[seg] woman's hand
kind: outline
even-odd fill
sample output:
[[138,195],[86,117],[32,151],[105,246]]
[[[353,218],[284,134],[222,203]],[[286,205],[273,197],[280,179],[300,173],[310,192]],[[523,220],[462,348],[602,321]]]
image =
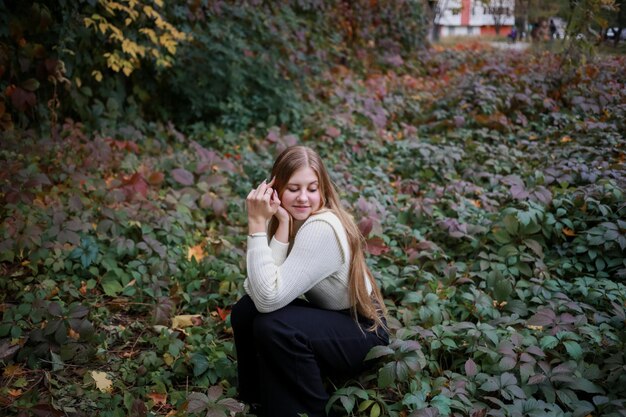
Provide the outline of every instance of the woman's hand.
[[255,189],[251,190],[247,197],[246,201],[249,223],[264,223],[277,212],[277,204],[271,202],[274,192],[274,191],[271,187],[273,180],[268,184],[265,180]]
[[248,215],[249,233],[266,232],[265,225],[270,218],[275,215],[279,222],[279,229],[281,225],[288,230],[290,221],[290,214],[282,206],[276,190],[272,188],[275,178],[268,183],[264,181],[255,189],[251,190],[246,200]]
[[282,206],[276,190],[274,190],[270,204],[275,205],[277,208],[275,215],[280,224],[289,224],[290,220],[290,215],[286,209]]

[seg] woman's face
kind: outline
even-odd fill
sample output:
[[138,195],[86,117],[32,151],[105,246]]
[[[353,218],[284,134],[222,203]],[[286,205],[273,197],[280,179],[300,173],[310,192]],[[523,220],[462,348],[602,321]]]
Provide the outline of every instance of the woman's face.
[[306,220],[311,214],[319,209],[321,204],[321,198],[318,179],[314,170],[308,166],[295,171],[284,188],[280,197],[282,206],[286,209],[295,220]]

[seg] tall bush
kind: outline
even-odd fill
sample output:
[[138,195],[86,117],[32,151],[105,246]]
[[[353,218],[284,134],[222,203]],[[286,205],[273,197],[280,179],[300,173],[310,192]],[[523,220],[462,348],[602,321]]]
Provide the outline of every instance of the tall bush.
[[21,126],[44,126],[69,116],[98,127],[126,122],[140,124],[144,119],[172,120],[179,124],[199,122],[217,123],[238,128],[261,122],[291,126],[299,124],[312,98],[307,87],[310,76],[339,63],[356,67],[396,65],[424,44],[420,2],[413,0],[394,1],[322,2],[311,0],[294,0],[277,4],[250,0],[216,1],[201,0],[184,4],[166,3],[160,0],[141,2],[125,0],[80,0],[76,2],[10,1],[0,4],[0,88],[0,124],[9,129],[16,122]]

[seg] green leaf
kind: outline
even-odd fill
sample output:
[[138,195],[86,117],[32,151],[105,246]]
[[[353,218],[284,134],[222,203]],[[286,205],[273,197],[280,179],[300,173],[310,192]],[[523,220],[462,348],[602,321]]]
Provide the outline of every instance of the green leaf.
[[455,348],[459,347],[458,346],[454,340],[449,338],[443,338],[442,341],[443,345],[447,346],[454,349]]
[[367,399],[369,400],[362,401],[359,405],[358,410],[359,412],[363,412],[371,406],[374,402],[374,400],[373,400]]
[[370,411],[370,417],[379,417],[381,413],[381,408],[379,404],[377,403],[375,403],[372,407]]
[[496,391],[500,389],[500,382],[498,378],[496,377],[491,377],[481,385],[479,389],[483,390],[484,391],[491,392]]
[[391,362],[386,364],[379,370],[378,379],[378,386],[381,388],[386,388],[392,386],[395,380],[395,362]]
[[351,414],[355,404],[355,398],[346,396],[341,396],[340,399],[340,403],[341,401],[342,405],[348,414]]
[[375,347],[371,349],[368,353],[365,358],[366,361],[369,360],[392,354],[394,353],[394,350],[387,346],[375,346]]
[[30,79],[25,80],[21,85],[22,88],[28,91],[33,92],[37,90],[39,88],[40,84],[38,80],[34,78],[30,78]]
[[447,397],[442,394],[439,394],[430,401],[430,405],[436,407],[442,416],[447,416],[451,414],[451,409],[450,405],[452,401],[451,399]]
[[507,300],[513,291],[513,287],[510,281],[506,278],[502,278],[495,281],[493,290],[494,298],[499,301],[503,301]]
[[584,378],[576,378],[568,384],[570,388],[576,390],[585,392],[591,394],[606,394],[603,388],[588,380]]
[[[193,366],[193,372],[194,376],[199,376],[205,373],[209,369],[210,365],[206,354],[201,352],[197,352],[192,355],[191,359],[191,363]],[[208,401],[208,396],[207,399]]]
[[60,356],[57,354],[53,352],[51,352],[52,366],[52,371],[58,371],[64,369],[64,363]]
[[511,237],[506,231],[502,229],[498,229],[493,232],[493,234],[495,241],[501,244],[507,244],[511,242]]
[[549,349],[547,350],[554,348],[558,343],[559,342],[557,338],[553,336],[548,336],[541,337],[540,343],[540,347],[544,350]]
[[583,351],[579,343],[578,343],[574,341],[566,341],[562,343],[565,346],[566,350],[571,357],[576,360],[581,359],[583,355]]
[[503,219],[503,223],[505,227],[507,232],[511,235],[516,235],[518,231],[519,227],[519,223],[517,217],[513,215],[509,214],[510,215],[506,215]]
[[117,279],[115,274],[110,273],[106,273],[101,282],[101,285],[105,294],[112,297],[116,296],[123,291],[123,287]]

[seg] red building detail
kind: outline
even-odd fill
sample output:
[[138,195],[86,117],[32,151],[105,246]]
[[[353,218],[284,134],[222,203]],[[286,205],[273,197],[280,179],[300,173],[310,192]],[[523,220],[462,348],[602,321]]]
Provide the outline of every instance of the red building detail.
[[469,26],[471,7],[471,0],[462,0],[461,13],[461,25],[464,26]]

